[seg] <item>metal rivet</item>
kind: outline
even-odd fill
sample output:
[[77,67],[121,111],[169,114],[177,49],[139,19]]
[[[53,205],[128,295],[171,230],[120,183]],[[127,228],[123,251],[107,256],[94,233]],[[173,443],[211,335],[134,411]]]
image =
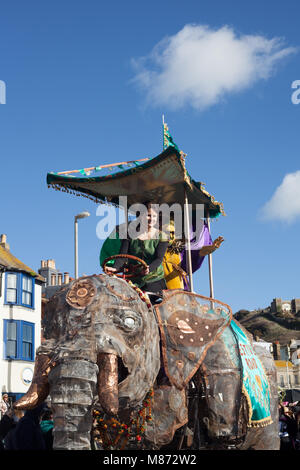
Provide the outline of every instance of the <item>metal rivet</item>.
[[179,361],[181,360],[177,361],[176,360],[176,364],[178,368],[182,368],[184,365],[183,361]]

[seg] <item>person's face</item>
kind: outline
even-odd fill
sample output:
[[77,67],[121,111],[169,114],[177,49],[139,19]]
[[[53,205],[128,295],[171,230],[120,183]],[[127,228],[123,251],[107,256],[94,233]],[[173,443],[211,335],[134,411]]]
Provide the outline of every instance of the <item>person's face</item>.
[[8,396],[6,395],[4,395],[3,398],[4,401],[8,401]]
[[156,211],[152,208],[149,208],[148,210],[147,217],[148,227],[150,228],[155,226],[157,221],[157,215]]
[[169,233],[170,239],[172,242],[175,238],[175,229],[173,228],[172,227]]

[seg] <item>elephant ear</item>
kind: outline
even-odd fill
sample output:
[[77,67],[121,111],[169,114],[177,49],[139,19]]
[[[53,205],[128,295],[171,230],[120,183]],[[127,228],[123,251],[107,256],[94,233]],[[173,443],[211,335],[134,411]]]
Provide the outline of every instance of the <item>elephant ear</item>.
[[179,389],[184,388],[195,373],[203,361],[208,350],[231,322],[232,312],[229,306],[215,299],[213,299],[189,292],[177,290],[164,291],[164,297],[162,302],[155,306],[159,326],[161,335],[162,355],[164,369],[169,381]]

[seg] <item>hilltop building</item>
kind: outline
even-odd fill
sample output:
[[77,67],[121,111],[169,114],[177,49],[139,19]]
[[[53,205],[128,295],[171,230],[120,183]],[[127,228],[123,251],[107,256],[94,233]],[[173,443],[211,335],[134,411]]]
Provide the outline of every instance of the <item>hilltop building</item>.
[[283,300],[280,298],[274,298],[270,305],[272,314],[273,313],[281,312],[286,313],[291,313],[295,314],[300,313],[300,300],[299,298],[290,300]]

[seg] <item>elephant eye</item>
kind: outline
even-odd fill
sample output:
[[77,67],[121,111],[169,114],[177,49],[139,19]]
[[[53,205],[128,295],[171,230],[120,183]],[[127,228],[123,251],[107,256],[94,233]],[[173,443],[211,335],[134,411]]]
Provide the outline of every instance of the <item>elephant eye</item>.
[[135,323],[136,323],[134,318],[130,316],[128,316],[124,319],[124,323],[126,327],[127,326],[129,329],[133,329],[135,327]]
[[143,317],[139,311],[131,310],[130,308],[122,306],[112,307],[112,314],[113,322],[130,336],[138,334],[138,333],[142,327],[143,323]]

